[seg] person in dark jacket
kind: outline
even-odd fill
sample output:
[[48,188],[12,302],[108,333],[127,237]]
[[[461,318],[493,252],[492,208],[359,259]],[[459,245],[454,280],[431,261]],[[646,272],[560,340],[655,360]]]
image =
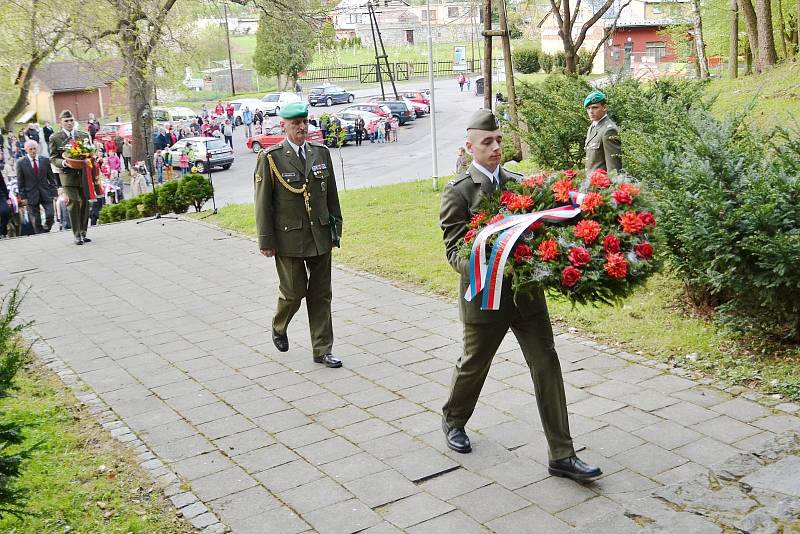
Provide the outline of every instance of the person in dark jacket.
[[[54,222],[54,211],[53,200],[57,194],[58,182],[51,168],[49,158],[38,155],[38,143],[30,138],[25,144],[26,155],[18,160],[16,164],[17,181],[20,204],[26,207],[35,233],[42,233],[49,232]],[[41,209],[45,211],[45,226],[41,224]]]
[[2,168],[0,168],[0,239],[7,237],[7,230],[12,211],[9,191],[2,173]]

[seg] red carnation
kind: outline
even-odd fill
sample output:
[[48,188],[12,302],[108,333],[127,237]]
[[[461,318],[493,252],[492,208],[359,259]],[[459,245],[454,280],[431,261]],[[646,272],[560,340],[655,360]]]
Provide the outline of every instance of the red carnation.
[[581,204],[581,209],[589,214],[593,214],[597,208],[603,204],[603,198],[601,194],[594,192],[590,192],[585,195]]
[[521,263],[529,259],[534,255],[531,249],[527,244],[523,243],[519,243],[515,248],[513,255],[513,258],[516,263]]
[[611,195],[614,200],[620,205],[625,204],[629,205],[633,203],[633,197],[628,193],[624,191],[620,190],[616,190]]
[[576,268],[571,266],[567,266],[562,272],[562,277],[561,282],[563,286],[568,287],[572,287],[576,285],[579,281],[581,277],[581,272]]
[[510,211],[523,211],[527,210],[531,208],[533,204],[533,200],[530,196],[524,195],[515,194],[508,202],[506,205]]
[[543,241],[538,245],[537,251],[542,261],[550,261],[554,260],[559,257],[560,254],[558,244],[555,240],[549,239]]
[[618,254],[611,254],[607,255],[606,261],[604,268],[610,277],[620,279],[624,279],[627,275],[627,270],[628,264],[622,254],[616,253]]
[[644,225],[636,211],[627,211],[619,216],[619,220],[624,232],[631,234],[638,234],[644,229]]
[[656,221],[652,213],[645,211],[638,213],[639,218],[645,227],[656,227]]
[[464,239],[465,243],[469,244],[470,243],[475,239],[478,233],[477,229],[471,229],[465,234]]
[[568,257],[569,261],[576,267],[580,267],[586,265],[590,261],[591,257],[590,253],[586,249],[582,247],[575,247],[570,250]]
[[476,228],[482,224],[486,219],[488,217],[488,213],[484,210],[472,216],[468,226],[472,228]]
[[573,230],[575,237],[582,238],[585,243],[590,245],[595,242],[600,233],[601,229],[600,224],[595,221],[589,220],[582,220],[576,224]]
[[516,196],[516,194],[510,191],[503,191],[500,196],[500,204],[506,206],[511,199]]
[[527,230],[530,231],[535,231],[540,229],[544,227],[544,223],[540,220],[539,220],[530,225]]
[[620,252],[620,242],[619,238],[613,235],[608,235],[604,238],[603,245],[604,251],[608,254],[612,254]]
[[604,169],[595,169],[590,176],[590,186],[598,188],[607,188],[611,185],[611,181],[608,177],[607,171]]
[[623,182],[623,183],[619,185],[619,190],[623,191],[628,194],[632,197],[636,197],[640,192],[640,188],[632,184],[627,182]]
[[651,244],[647,242],[643,242],[634,246],[634,251],[637,257],[641,258],[645,260],[650,260],[653,255],[653,248]]
[[490,225],[499,222],[505,218],[505,216],[501,214],[498,214],[494,216],[488,221],[487,225]]
[[533,188],[536,187],[541,187],[544,185],[546,178],[544,175],[536,175],[525,179],[520,182],[524,186]]
[[570,179],[570,180],[575,178],[579,174],[572,169],[568,169],[564,171],[563,172],[564,176],[565,176]]
[[554,199],[558,202],[569,202],[570,198],[569,193],[576,190],[574,185],[572,181],[567,179],[563,179],[565,180],[560,180],[554,183],[552,187],[552,191],[554,195]]

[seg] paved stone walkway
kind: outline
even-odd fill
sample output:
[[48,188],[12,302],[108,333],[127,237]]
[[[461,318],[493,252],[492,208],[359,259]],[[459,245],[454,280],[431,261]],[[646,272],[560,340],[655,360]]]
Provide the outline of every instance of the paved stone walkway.
[[[267,331],[278,288],[272,262],[257,255],[254,243],[196,223],[171,221],[139,225],[125,223],[92,229],[93,244],[75,248],[65,232],[0,243],[0,281],[23,277],[30,288],[23,315],[36,320],[37,351],[78,393],[115,437],[136,447],[141,462],[195,526],[216,532],[228,527],[235,533],[462,532],[722,532],[714,518],[681,511],[652,496],[655,489],[708,472],[708,467],[788,431],[800,431],[800,418],[788,413],[798,408],[787,403],[781,412],[668,372],[634,355],[619,353],[564,334],[556,339],[566,382],[572,433],[584,460],[601,465],[606,475],[590,485],[547,476],[546,450],[527,368],[512,335],[502,345],[469,428],[475,452],[462,456],[446,449],[440,427],[440,410],[460,347],[460,326],[455,303],[418,294],[378,279],[341,270],[334,270],[335,353],[345,361],[344,369],[329,370],[311,362],[305,313],[299,313],[289,331],[292,349],[283,355],[275,351]],[[798,492],[797,480],[776,487]]]

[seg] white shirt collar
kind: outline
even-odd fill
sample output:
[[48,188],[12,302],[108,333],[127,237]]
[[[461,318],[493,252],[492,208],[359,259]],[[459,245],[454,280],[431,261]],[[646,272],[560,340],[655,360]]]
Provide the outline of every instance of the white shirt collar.
[[497,167],[494,172],[489,171],[488,169],[477,162],[473,161],[472,164],[474,166],[485,175],[491,179],[495,184],[499,184],[499,180],[500,166]]
[[32,165],[36,160],[37,159],[38,159],[38,155],[37,154],[37,158],[35,158],[34,158],[29,155],[27,155],[28,158]]
[[597,126],[597,124],[607,117],[607,114],[600,119],[596,121],[592,121],[592,126]]
[[[299,151],[300,145],[297,145],[292,142],[286,136],[286,141],[291,147],[294,150],[295,154],[299,156]],[[302,144],[304,155],[308,159],[308,152],[307,143],[304,142],[303,146]]]

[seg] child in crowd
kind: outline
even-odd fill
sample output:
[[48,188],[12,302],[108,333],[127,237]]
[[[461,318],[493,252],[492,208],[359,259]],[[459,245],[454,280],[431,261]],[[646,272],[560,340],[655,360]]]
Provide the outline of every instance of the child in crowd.
[[58,190],[56,209],[56,220],[59,226],[59,230],[66,230],[71,228],[67,206],[69,199],[63,187],[59,187]]
[[181,151],[179,158],[179,166],[181,170],[181,176],[185,176],[188,171],[189,161],[188,148]]
[[173,176],[173,156],[171,151],[167,150],[162,153],[166,175],[165,177],[167,181],[171,180]]
[[382,118],[376,125],[376,135],[378,143],[384,143],[385,133],[385,122]]
[[163,184],[164,166],[164,158],[161,150],[157,150],[154,157],[154,162],[157,174],[157,177],[159,185]]
[[146,191],[146,180],[145,176],[146,172],[144,162],[140,162],[132,168],[131,181],[131,196],[134,197],[141,195]]
[[384,122],[385,136],[385,142],[387,143],[391,142],[392,138],[392,127],[391,122],[392,121],[388,120]]
[[391,121],[392,135],[392,139],[393,143],[398,141],[399,119],[396,117],[392,116]]

